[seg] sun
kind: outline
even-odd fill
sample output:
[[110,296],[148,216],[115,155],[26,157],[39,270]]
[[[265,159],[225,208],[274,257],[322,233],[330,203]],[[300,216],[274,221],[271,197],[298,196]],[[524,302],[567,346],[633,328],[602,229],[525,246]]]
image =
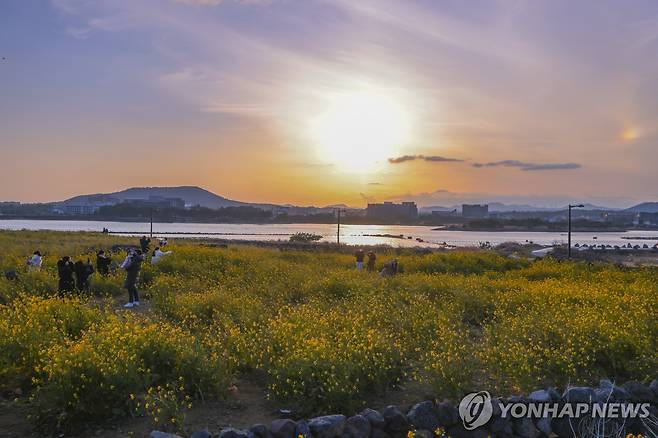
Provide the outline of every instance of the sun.
[[364,172],[371,171],[391,157],[396,156],[401,146],[408,142],[410,137],[410,124],[408,112],[398,101],[384,94],[371,92],[355,92],[332,96],[326,110],[312,119],[310,125],[310,135],[321,159],[336,165],[342,170]]

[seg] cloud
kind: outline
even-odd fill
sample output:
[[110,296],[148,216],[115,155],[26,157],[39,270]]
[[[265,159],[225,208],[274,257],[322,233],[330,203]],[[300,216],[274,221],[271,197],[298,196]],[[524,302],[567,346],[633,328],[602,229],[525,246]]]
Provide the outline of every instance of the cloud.
[[389,163],[396,164],[402,163],[408,161],[421,160],[429,162],[462,162],[465,160],[458,159],[439,156],[413,155],[405,155],[397,157],[391,158],[388,159]]
[[518,161],[519,160],[503,160],[501,161],[482,163],[475,163],[471,166],[478,168],[487,167],[509,167],[518,168],[524,171],[534,171],[557,170],[563,170],[578,169],[583,168],[581,164],[569,162],[570,163],[546,163],[542,164]]

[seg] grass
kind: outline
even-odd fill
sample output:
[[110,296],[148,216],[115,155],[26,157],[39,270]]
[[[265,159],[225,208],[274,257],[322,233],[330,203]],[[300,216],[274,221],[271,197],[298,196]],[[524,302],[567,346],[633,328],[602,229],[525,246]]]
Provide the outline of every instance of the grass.
[[[145,264],[140,288],[145,294],[146,309],[124,311],[121,271],[104,278],[93,277],[90,296],[56,299],[56,259],[63,254],[85,259],[97,249],[137,241],[91,233],[22,232],[0,232],[0,268],[18,268],[18,281],[0,280],[0,391],[21,388],[35,424],[43,428],[68,428],[123,416],[147,415],[162,427],[181,430],[185,409],[192,403],[225,397],[237,375],[264,374],[268,396],[304,414],[352,412],[363,405],[363,400],[415,379],[427,383],[438,398],[457,397],[473,389],[488,389],[498,394],[518,393],[549,385],[590,384],[603,377],[619,380],[655,378],[658,371],[657,338],[658,272],[655,268],[621,269],[610,265],[512,259],[487,251],[459,251],[419,255],[411,250],[378,253],[379,265],[396,256],[404,273],[389,279],[353,270],[353,256],[339,252],[293,251],[249,247],[211,248],[192,241],[173,246],[174,253],[155,266]],[[25,272],[25,257],[38,248],[45,256],[42,272]]]

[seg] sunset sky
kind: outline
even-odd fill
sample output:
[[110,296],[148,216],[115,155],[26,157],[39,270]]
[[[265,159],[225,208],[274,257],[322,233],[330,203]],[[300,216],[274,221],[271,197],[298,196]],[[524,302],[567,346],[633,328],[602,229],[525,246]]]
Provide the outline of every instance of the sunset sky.
[[84,193],[109,192],[133,186],[198,185],[226,197],[243,201],[324,205],[342,203],[359,207],[372,200],[415,200],[424,205],[448,205],[458,201],[497,201],[555,206],[570,200],[621,207],[658,198],[658,5],[655,0],[446,1],[435,0],[1,0],[0,13],[0,200],[53,201]]

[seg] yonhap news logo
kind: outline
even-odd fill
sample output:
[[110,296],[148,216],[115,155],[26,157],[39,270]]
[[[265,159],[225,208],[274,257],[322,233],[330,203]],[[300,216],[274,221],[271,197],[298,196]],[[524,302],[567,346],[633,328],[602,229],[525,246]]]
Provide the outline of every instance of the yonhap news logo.
[[459,414],[462,420],[464,428],[468,430],[472,430],[476,428],[484,425],[491,419],[493,412],[493,407],[490,394],[486,391],[481,391],[466,395],[461,401],[459,405]]
[[505,402],[499,399],[493,400],[488,391],[480,391],[467,394],[459,404],[459,414],[466,430],[472,430],[485,425],[492,419],[494,403],[499,407],[499,415],[503,418],[511,418],[515,419],[522,418],[538,419],[545,418],[561,418],[578,419],[582,418],[603,419],[626,419],[637,418],[644,419],[650,417],[650,403],[644,403],[594,402],[590,403],[574,402]]

